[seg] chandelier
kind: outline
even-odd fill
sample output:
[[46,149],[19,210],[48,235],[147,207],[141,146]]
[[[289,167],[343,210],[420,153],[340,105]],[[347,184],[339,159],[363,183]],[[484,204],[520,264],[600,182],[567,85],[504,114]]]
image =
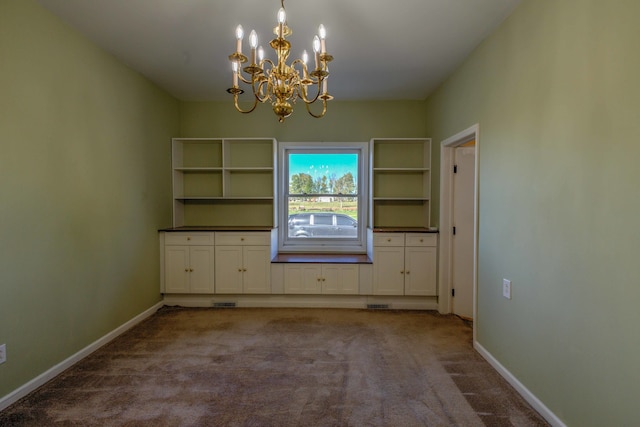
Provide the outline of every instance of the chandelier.
[[[264,49],[258,46],[258,38],[256,32],[252,30],[249,37],[250,47],[250,59],[242,53],[243,28],[239,24],[236,30],[236,51],[228,57],[232,64],[233,86],[226,91],[234,96],[234,106],[240,113],[252,113],[259,103],[270,102],[279,122],[284,122],[285,118],[291,115],[297,99],[301,99],[310,115],[316,118],[322,118],[327,110],[327,101],[334,98],[328,93],[327,80],[329,75],[328,63],[334,58],[326,52],[326,31],[323,25],[319,25],[319,33],[313,38],[313,48],[315,56],[315,68],[309,72],[307,64],[309,58],[305,49],[302,54],[302,58],[294,60],[289,66],[286,62],[290,53],[291,43],[285,38],[293,33],[287,25],[283,0],[281,0],[281,7],[276,15],[278,24],[273,31],[277,38],[271,40],[270,45],[276,52],[277,59],[276,63],[264,57]],[[252,106],[245,111],[239,107],[239,95],[245,92],[239,87],[239,82],[250,85],[254,97]],[[317,114],[311,111],[310,105],[321,100],[323,110]],[[240,66],[250,60],[246,67]],[[314,89],[309,90],[310,86],[318,86]],[[309,93],[316,94],[311,97]]]

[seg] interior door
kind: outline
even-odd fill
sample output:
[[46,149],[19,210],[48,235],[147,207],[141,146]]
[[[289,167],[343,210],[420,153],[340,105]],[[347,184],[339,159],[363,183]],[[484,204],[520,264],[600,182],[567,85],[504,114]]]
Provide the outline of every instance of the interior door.
[[475,151],[475,145],[465,146],[454,148],[454,156],[455,172],[453,178],[453,224],[455,231],[452,241],[452,287],[455,291],[452,300],[453,313],[465,318],[473,319],[473,289],[474,223]]

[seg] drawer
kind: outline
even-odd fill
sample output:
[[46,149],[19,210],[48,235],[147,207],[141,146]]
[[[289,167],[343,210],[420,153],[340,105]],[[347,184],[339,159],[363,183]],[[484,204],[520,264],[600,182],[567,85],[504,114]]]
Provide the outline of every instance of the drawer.
[[437,234],[427,233],[407,233],[405,238],[406,240],[405,245],[410,247],[423,246],[437,246]]
[[191,233],[185,232],[169,232],[165,234],[165,245],[214,245],[214,233],[208,232],[195,232]]
[[227,232],[216,232],[216,245],[219,246],[243,245],[260,246],[266,245],[269,246],[271,242],[270,239],[271,234],[262,232],[251,232],[249,233],[245,232],[241,233]]
[[404,246],[404,233],[373,233],[373,246]]

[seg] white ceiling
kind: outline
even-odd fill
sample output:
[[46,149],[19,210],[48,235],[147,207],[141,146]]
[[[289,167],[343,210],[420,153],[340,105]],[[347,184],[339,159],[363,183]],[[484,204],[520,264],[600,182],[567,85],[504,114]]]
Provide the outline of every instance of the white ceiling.
[[[286,0],[287,23],[293,31],[291,60],[300,57],[303,49],[312,52],[311,41],[321,23],[327,28],[327,51],[335,57],[330,66],[329,92],[338,100],[423,100],[464,60],[465,57],[512,12],[521,0],[396,0],[385,2],[377,0]],[[269,46],[280,0],[38,0],[42,5],[121,60],[181,100],[205,101],[230,99],[225,90],[231,85],[231,68],[227,56],[235,50],[234,30],[241,23],[247,35],[252,28],[256,30],[268,57],[275,59],[275,55]],[[244,52],[249,48],[245,37]]]

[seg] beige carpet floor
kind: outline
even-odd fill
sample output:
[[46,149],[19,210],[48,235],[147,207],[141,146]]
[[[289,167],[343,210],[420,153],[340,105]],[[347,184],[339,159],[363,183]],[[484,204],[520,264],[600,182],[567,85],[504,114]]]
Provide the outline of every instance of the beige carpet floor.
[[543,426],[548,424],[472,349],[472,328],[458,317],[431,312],[334,309],[195,309],[165,308],[94,353],[20,401],[0,413],[0,426],[410,426]]

